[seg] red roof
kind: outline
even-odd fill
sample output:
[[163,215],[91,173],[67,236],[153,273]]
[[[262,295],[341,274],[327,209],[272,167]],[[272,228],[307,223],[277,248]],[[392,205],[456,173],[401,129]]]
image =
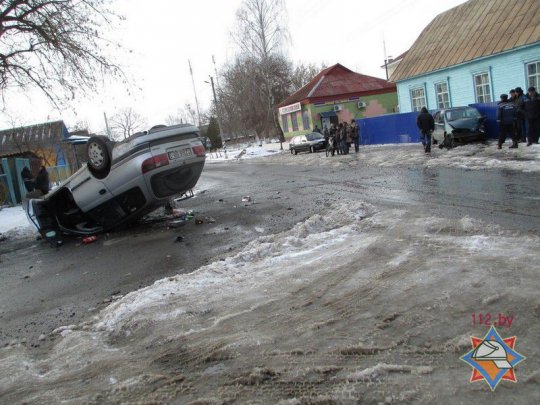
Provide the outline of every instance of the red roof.
[[317,75],[307,84],[277,105],[278,108],[299,102],[309,102],[324,101],[341,96],[362,96],[392,92],[396,91],[396,85],[386,80],[354,72],[338,63],[322,71]]

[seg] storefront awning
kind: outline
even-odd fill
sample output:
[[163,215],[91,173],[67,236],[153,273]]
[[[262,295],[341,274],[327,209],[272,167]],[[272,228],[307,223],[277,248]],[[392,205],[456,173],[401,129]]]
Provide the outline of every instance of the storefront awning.
[[320,114],[321,118],[326,118],[335,117],[337,116],[336,112],[332,111],[328,111],[330,112],[321,112]]

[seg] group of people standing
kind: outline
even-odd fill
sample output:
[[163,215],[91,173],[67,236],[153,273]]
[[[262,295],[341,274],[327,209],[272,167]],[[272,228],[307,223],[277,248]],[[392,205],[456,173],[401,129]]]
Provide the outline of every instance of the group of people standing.
[[[506,94],[501,95],[498,105],[496,117],[499,128],[498,149],[501,149],[503,144],[507,138],[512,138],[512,143],[511,148],[518,148],[518,142],[527,142],[527,146],[539,143],[540,133],[540,96],[534,87],[529,87],[526,95],[521,88],[518,87],[509,91],[510,97]],[[426,153],[431,153],[431,133],[435,130],[435,125],[433,117],[428,111],[426,107],[422,107],[421,111],[417,118],[417,125],[421,132],[421,140]]]
[[540,133],[540,97],[534,87],[529,87],[526,95],[521,88],[518,87],[509,91],[510,97],[506,94],[501,95],[497,110],[497,121],[499,125],[499,130],[498,149],[501,149],[507,137],[512,138],[512,144],[509,148],[518,148],[518,142],[527,142],[527,146],[539,143]]
[[359,129],[354,118],[349,125],[347,122],[340,123],[336,126],[332,123],[329,129],[326,125],[323,134],[331,150],[332,157],[335,153],[344,155],[348,154],[352,145],[354,144],[355,152],[359,153],[359,146],[360,138]]

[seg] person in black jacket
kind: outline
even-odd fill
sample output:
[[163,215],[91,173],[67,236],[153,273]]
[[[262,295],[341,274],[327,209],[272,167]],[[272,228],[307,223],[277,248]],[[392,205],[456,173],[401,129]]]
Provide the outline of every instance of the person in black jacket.
[[526,130],[525,119],[524,102],[525,96],[523,91],[521,87],[516,87],[515,91],[516,95],[514,101],[516,109],[516,130],[517,134],[518,142],[526,142]]
[[32,174],[30,170],[26,165],[21,172],[21,177],[24,183],[27,192],[31,192],[34,190],[35,186],[35,182]]
[[496,118],[499,125],[499,130],[498,149],[501,149],[503,144],[508,136],[510,136],[512,140],[512,144],[509,148],[518,148],[518,140],[515,129],[516,115],[516,110],[514,102],[509,100],[507,94],[502,94],[500,97],[500,101],[498,105]]
[[36,182],[35,183],[36,189],[41,191],[44,195],[48,193],[50,189],[49,179],[49,175],[45,167],[41,165],[41,168],[36,178]]
[[528,141],[527,146],[534,144],[538,144],[540,135],[540,97],[535,88],[531,86],[528,90],[528,94],[524,101],[524,106],[525,116],[527,120],[528,130]]
[[424,147],[425,153],[431,153],[431,132],[435,129],[435,125],[434,120],[432,116],[428,111],[426,107],[422,107],[421,112],[417,118],[417,125],[421,132],[421,140]]
[[354,143],[355,152],[358,153],[359,151],[359,145],[360,137],[358,127],[355,120],[353,118],[351,121],[350,130],[352,142]]

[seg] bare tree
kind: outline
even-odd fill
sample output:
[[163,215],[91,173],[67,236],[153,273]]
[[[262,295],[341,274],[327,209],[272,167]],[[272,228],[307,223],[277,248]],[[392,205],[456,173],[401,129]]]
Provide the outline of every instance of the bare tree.
[[294,68],[292,72],[291,79],[291,93],[295,92],[307,84],[319,73],[327,67],[324,63],[320,65],[299,63]]
[[233,38],[243,53],[257,59],[264,61],[270,56],[280,51],[284,40],[288,38],[288,31],[284,22],[285,16],[285,9],[283,0],[244,0],[236,14],[237,25],[236,30],[233,34]]
[[63,100],[73,98],[78,91],[94,91],[100,78],[105,74],[122,75],[119,67],[112,62],[104,51],[114,46],[103,37],[104,26],[109,25],[119,17],[107,8],[109,0],[0,0],[0,90],[3,96],[7,87],[16,86],[24,89],[39,88],[57,108]]
[[223,124],[226,132],[247,133],[254,129],[259,136],[275,136],[276,124],[273,112],[275,103],[281,101],[289,94],[291,65],[284,57],[277,55],[268,58],[263,67],[259,61],[251,58],[237,58],[234,63],[224,69],[222,79],[223,83],[221,92]]
[[[183,108],[179,108],[175,114],[171,114],[166,117],[165,121],[166,125],[175,125],[185,123],[195,123],[195,111],[188,102]],[[201,113],[201,121],[203,118],[204,113]]]
[[143,130],[147,125],[146,120],[138,113],[131,108],[124,108],[117,113],[110,119],[111,125],[111,129],[114,138],[119,139],[125,139],[137,132]]
[[[227,88],[223,90],[222,106],[225,111],[221,114],[231,119],[239,112],[243,118],[239,121],[240,126],[250,126],[246,129],[255,129],[258,135],[269,136],[278,131],[278,126],[274,106],[281,99],[276,93],[280,92],[282,82],[284,78],[283,74],[289,74],[289,64],[281,53],[281,48],[288,35],[285,23],[285,8],[282,0],[244,0],[236,14],[236,29],[232,35],[240,50],[240,54],[234,63],[227,67],[229,71],[224,74]],[[246,102],[230,106],[226,106],[225,98],[239,102],[242,92]],[[239,105],[246,106],[242,110],[233,112]]]
[[69,127],[69,132],[81,132],[86,131],[90,133],[91,131],[89,122],[85,119],[80,119],[82,120],[79,120],[73,125]]

